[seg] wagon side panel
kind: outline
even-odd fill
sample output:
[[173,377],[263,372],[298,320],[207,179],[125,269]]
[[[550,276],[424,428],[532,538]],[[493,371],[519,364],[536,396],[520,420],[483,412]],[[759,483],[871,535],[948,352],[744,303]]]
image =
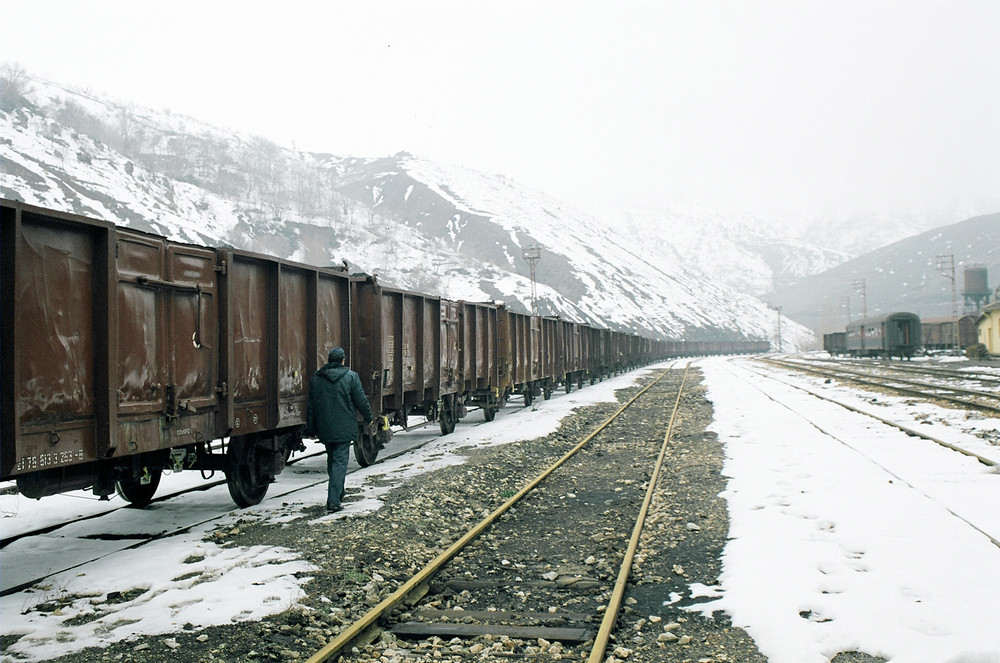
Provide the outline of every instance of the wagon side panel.
[[441,368],[441,338],[442,330],[441,325],[443,302],[436,299],[426,298],[422,300],[420,323],[421,330],[418,336],[418,347],[416,353],[418,357],[418,372],[417,380],[423,394],[422,398],[426,401],[436,401],[439,396]]
[[276,427],[281,428],[303,424],[306,418],[307,385],[314,352],[309,336],[313,318],[312,291],[315,272],[307,269],[278,265],[278,305],[276,313],[280,323],[277,327],[278,345],[271,351],[277,353],[277,370],[278,408]]
[[380,386],[383,405],[385,410],[399,410],[403,403],[401,367],[401,356],[399,344],[402,334],[402,296],[399,292],[382,289],[378,304],[377,314],[381,321],[380,325],[381,335],[373,349],[381,355],[382,370]]
[[462,363],[463,332],[462,325],[462,305],[458,302],[447,300],[440,300],[440,376],[440,395],[459,393],[462,389],[463,368]]
[[216,256],[214,250],[171,243],[163,238],[130,231],[119,231],[117,245],[117,354],[114,362],[117,372],[116,389],[122,453],[141,453],[216,438],[218,356],[218,337]]
[[514,383],[514,359],[512,349],[511,317],[505,306],[500,305],[497,309],[497,360],[498,386],[501,393],[505,394],[513,391]]
[[116,444],[111,419],[114,415],[114,403],[110,396],[111,302],[107,294],[113,290],[111,258],[113,230],[108,224],[72,223],[15,207],[3,207],[3,281],[5,308],[12,297],[14,306],[4,315],[3,366],[4,407],[2,477],[100,459]]
[[381,286],[369,278],[351,280],[351,348],[348,352],[351,367],[359,374],[364,391],[376,416],[382,414],[382,378],[385,367],[382,346],[382,321],[380,304],[381,294]]
[[326,363],[329,350],[335,347],[341,347],[349,354],[348,361],[351,365],[356,365],[357,358],[352,356],[350,294],[349,278],[345,275],[321,271],[316,274],[316,323],[315,340],[313,344],[315,355],[307,370],[309,376]]
[[274,428],[276,414],[270,405],[277,402],[276,384],[277,362],[277,317],[269,313],[277,308],[278,291],[275,262],[234,254],[228,272],[228,303],[229,331],[227,353],[229,357],[227,376],[231,391],[232,413],[229,425],[233,434],[242,435]]

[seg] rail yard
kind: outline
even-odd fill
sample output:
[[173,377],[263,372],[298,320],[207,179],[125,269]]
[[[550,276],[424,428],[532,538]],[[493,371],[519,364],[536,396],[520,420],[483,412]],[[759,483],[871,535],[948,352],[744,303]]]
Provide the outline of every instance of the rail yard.
[[1000,663],[1000,133],[997,129],[1000,1],[875,3],[718,2],[548,3],[122,3],[6,2],[0,66],[0,663]]
[[[595,653],[606,614],[614,628],[599,660],[666,661],[782,661],[809,650],[808,638],[842,644],[826,656],[838,662],[892,660],[932,641],[941,652],[982,650],[988,611],[973,609],[998,583],[1000,524],[984,504],[995,503],[1000,443],[994,414],[874,389],[753,359],[696,360],[684,377],[687,360],[638,370],[528,407],[510,402],[491,423],[472,417],[447,437],[426,429],[398,434],[399,452],[349,474],[347,510],[329,517],[321,509],[326,474],[314,444],[289,467],[259,506],[234,511],[223,486],[172,497],[166,476],[163,497],[143,510],[129,508],[20,538],[4,546],[4,570],[44,566],[44,559],[63,559],[61,566],[24,587],[7,586],[3,597],[4,659],[76,661],[469,660],[586,660]],[[908,589],[901,594],[881,572],[884,542],[862,536],[864,521],[843,504],[808,501],[825,492],[844,494],[829,460],[810,468],[807,460],[819,453],[845,453],[878,476],[852,469],[851,491],[864,495],[866,509],[892,521],[895,502],[878,491],[903,491],[930,505],[918,529],[955,528],[960,534],[925,551],[926,539],[914,538],[906,560]],[[913,645],[864,646],[866,633],[844,614],[852,596],[873,602],[865,616],[878,622],[882,610],[906,616]],[[665,454],[616,618],[614,592],[661,447]],[[930,581],[940,557],[963,545],[965,564],[949,571],[949,583],[971,607],[958,610]],[[772,523],[747,529],[746,518],[781,517],[809,530],[803,538],[818,550],[789,562],[803,542]],[[771,554],[755,561],[757,586],[739,566],[739,547],[764,537],[771,540]],[[763,478],[740,471],[741,443],[755,439]],[[785,430],[772,455],[758,440],[768,435],[763,418]],[[578,445],[580,450],[529,491],[531,482]],[[795,574],[813,564],[825,581],[814,587]],[[985,381],[1000,373],[994,365],[960,369]],[[836,562],[838,530],[850,532],[851,548]],[[755,431],[733,428],[733,410],[743,409]],[[798,419],[825,440],[814,441],[793,422]],[[758,503],[748,508],[739,501],[756,490]],[[907,613],[926,610],[924,629]],[[593,433],[621,408],[619,419]],[[908,526],[891,537],[914,537]],[[954,618],[934,613],[939,602]],[[467,549],[456,549],[471,528]],[[412,581],[433,566],[434,576]],[[73,560],[77,547],[91,552]],[[960,481],[961,495],[947,490]]]
[[[990,606],[1000,589],[1000,436],[997,362],[920,357],[920,319],[909,312],[868,318],[825,340],[852,354],[768,355],[768,341],[668,341],[510,310],[501,303],[456,301],[385,286],[369,275],[316,267],[228,249],[186,245],[96,220],[3,201],[3,293],[15,306],[4,318],[0,597],[3,661],[288,661],[585,660],[591,662],[836,661],[944,661],[998,650]],[[343,511],[326,509],[326,455],[303,425],[308,380],[330,345],[346,345],[377,421],[359,427]],[[941,559],[953,565],[942,584]]]

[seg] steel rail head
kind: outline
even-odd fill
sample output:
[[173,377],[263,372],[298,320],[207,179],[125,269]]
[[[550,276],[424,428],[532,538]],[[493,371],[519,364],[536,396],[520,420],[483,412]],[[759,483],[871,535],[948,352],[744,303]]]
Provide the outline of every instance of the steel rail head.
[[[768,375],[770,379],[799,390],[819,399],[841,407],[847,410],[876,420],[884,424],[897,429],[913,437],[921,438],[962,454],[976,459],[982,464],[995,468],[1000,466],[998,462],[919,431],[830,397],[803,386],[794,384]],[[845,446],[866,457],[895,478],[915,489],[915,487],[904,478],[879,462],[872,459],[849,443],[832,435],[823,429],[817,426],[819,431],[837,440]],[[983,535],[995,546],[1000,547],[1000,540],[990,534],[969,520],[955,512],[946,505],[942,504],[945,510]],[[764,393],[759,385],[753,386]]]
[[689,362],[685,367],[673,409],[659,454],[638,516],[610,599],[587,663],[599,663],[603,660],[612,631],[617,620],[625,590],[650,504],[651,504],[670,438],[671,438],[690,364]]
[[[763,359],[764,362],[796,370],[839,379],[866,385],[888,389],[902,394],[945,401],[959,405],[992,412],[1000,412],[1000,406],[992,405],[940,393],[932,393],[918,389],[913,389],[873,379],[871,374],[842,368],[831,370],[820,369],[803,362],[792,362],[770,359]],[[995,399],[996,395],[986,392],[931,384],[899,378],[892,378],[896,383],[921,386],[933,389],[945,389],[955,393],[962,393]]]

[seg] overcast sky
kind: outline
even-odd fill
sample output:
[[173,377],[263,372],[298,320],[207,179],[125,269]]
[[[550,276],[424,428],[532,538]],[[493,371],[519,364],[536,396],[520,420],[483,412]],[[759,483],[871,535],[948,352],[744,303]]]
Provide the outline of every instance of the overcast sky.
[[578,206],[621,205],[656,208],[690,196],[735,204],[753,211],[933,206],[975,202],[985,211],[1000,210],[1000,1],[927,0],[559,2],[548,0],[485,2],[395,2],[142,0],[0,0],[0,61],[16,61],[33,73],[158,109],[167,108],[218,125],[260,135],[303,150],[379,157],[403,150],[438,161],[503,174]]

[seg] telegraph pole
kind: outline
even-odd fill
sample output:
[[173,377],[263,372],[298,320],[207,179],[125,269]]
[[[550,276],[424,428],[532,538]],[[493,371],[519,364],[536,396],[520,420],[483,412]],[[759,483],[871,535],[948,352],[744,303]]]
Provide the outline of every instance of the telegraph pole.
[[852,282],[852,285],[857,293],[861,295],[862,301],[862,318],[868,318],[866,291],[866,283],[865,279],[859,279]]
[[529,263],[531,287],[531,300],[532,314],[537,316],[537,300],[536,277],[536,264],[541,258],[540,245],[534,244],[523,249],[523,259]]
[[958,312],[955,269],[954,254],[937,255],[937,268],[942,274],[951,281],[952,316],[953,326],[952,332],[953,342],[953,352],[957,355],[959,351],[958,330]]
[[777,315],[777,351],[780,353],[782,350],[781,318],[782,307],[770,304],[768,304],[768,307],[776,311]]

